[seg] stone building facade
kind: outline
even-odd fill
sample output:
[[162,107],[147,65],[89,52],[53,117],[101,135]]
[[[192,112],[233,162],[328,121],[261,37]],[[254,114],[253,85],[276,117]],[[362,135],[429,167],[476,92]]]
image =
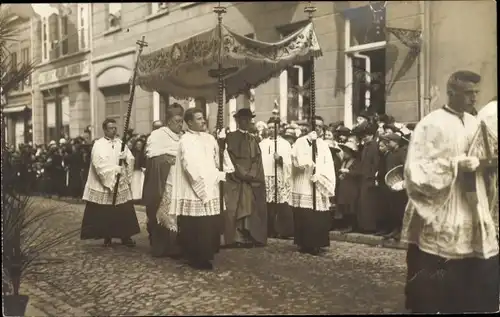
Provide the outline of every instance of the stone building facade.
[[[496,65],[496,12],[492,1],[404,1],[370,2],[366,1],[314,2],[317,10],[314,16],[314,26],[324,55],[315,61],[317,114],[323,116],[326,122],[345,121],[349,126],[363,107],[370,105],[372,110],[386,113],[403,122],[414,122],[430,111],[442,105],[446,101],[445,85],[447,77],[457,69],[468,69],[480,73],[484,79],[478,104],[482,105],[497,94]],[[218,20],[212,10],[214,3],[126,3],[116,4],[96,3],[92,5],[92,58],[90,68],[90,83],[93,127],[97,134],[105,117],[112,117],[123,123],[128,102],[129,82],[135,62],[136,41],[144,36],[149,45],[143,52],[147,53],[185,39],[215,26]],[[227,9],[223,22],[226,26],[240,34],[253,37],[259,41],[275,42],[307,23],[307,15],[303,12],[307,2],[241,2],[237,3],[222,3]],[[308,95],[300,93],[302,87],[307,87],[312,68],[308,62],[288,68],[279,76],[255,89],[255,112],[258,120],[268,120],[275,100],[279,101],[281,117],[289,121],[307,118]],[[137,86],[130,127],[141,133],[149,133],[153,119],[163,119],[165,106],[176,100],[144,91]],[[409,63],[410,49],[392,34],[380,37],[367,35],[378,22],[384,35],[385,27],[422,30],[422,45],[419,54]],[[231,114],[239,108],[252,106],[247,97],[243,96],[227,102],[225,124],[231,125]],[[203,100],[181,101],[186,107],[196,106],[205,108],[211,127],[215,124],[216,104],[206,104]],[[349,17],[349,9],[362,8],[371,15],[371,25],[360,26],[357,19]],[[358,35],[364,28],[364,38]],[[383,16],[377,13],[382,10]]]
[[[7,144],[17,146],[22,143],[26,143],[32,140],[32,76],[17,86],[14,90],[10,92],[6,98],[6,104],[2,106],[5,117],[5,130],[1,133],[5,133],[5,139]],[[33,49],[31,39],[32,35],[31,20],[17,17],[15,23],[18,31],[14,40],[6,43],[7,54],[10,54],[7,61],[19,68],[24,63],[30,63],[32,59]]]
[[91,4],[85,3],[73,3],[59,7],[58,13],[53,13],[48,16],[38,16],[33,21],[33,34],[36,45],[35,51],[38,63],[33,74],[33,137],[35,144],[47,143],[52,140],[57,141],[64,136],[76,137],[82,134],[85,128],[91,124],[90,89],[89,80],[90,44],[90,12]]

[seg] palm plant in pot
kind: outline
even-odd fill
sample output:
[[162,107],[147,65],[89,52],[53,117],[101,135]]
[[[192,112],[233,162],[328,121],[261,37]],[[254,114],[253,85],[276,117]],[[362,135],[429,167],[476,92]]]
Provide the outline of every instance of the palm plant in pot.
[[36,203],[34,198],[17,193],[14,188],[15,176],[10,173],[8,151],[6,150],[4,108],[10,91],[31,75],[34,64],[30,63],[17,64],[13,59],[8,46],[11,41],[16,41],[18,20],[30,19],[32,11],[31,5],[25,4],[3,4],[0,8],[0,53],[1,123],[2,159],[1,170],[2,180],[1,184],[2,200],[1,216],[2,224],[2,298],[5,316],[24,316],[28,300],[28,296],[20,294],[21,279],[30,273],[29,268],[49,249],[68,240],[77,230],[70,231],[63,233],[48,229],[47,222],[53,220],[62,209],[51,207],[45,208]]
[[76,229],[63,232],[50,228],[49,222],[57,221],[57,215],[67,212],[63,207],[45,207],[35,198],[18,194],[8,184],[2,188],[2,227],[3,241],[2,266],[3,299],[6,316],[23,316],[28,302],[28,296],[20,294],[21,279],[34,272],[30,269],[45,252],[67,241],[80,230]]

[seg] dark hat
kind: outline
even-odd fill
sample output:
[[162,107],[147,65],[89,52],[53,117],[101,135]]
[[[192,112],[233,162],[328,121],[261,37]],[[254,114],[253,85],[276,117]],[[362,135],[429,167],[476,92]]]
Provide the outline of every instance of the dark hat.
[[343,144],[341,143],[340,142],[339,147],[343,150],[347,150],[345,149],[352,151],[350,152],[356,153],[359,151],[359,147],[358,146],[353,140],[350,140]]
[[366,122],[364,122],[360,124],[355,126],[352,130],[352,134],[357,135],[359,136],[363,134],[366,129],[368,125],[368,123]]
[[239,110],[238,111],[233,117],[236,118],[243,117],[254,118],[255,116],[250,109],[246,108],[243,108]]
[[365,118],[368,120],[370,120],[372,116],[366,111],[363,111],[357,116]]
[[395,132],[398,131],[399,131],[401,130],[397,128],[394,124],[390,123],[391,124],[384,124],[383,127],[385,129],[390,129]]
[[406,124],[406,126],[408,129],[413,131],[415,129],[416,125],[416,123],[410,123]]
[[300,126],[309,126],[309,122],[306,120],[299,120],[298,122],[297,120],[297,124]]
[[341,135],[349,135],[351,132],[352,131],[348,128],[344,126],[340,126],[334,131]]
[[389,141],[393,141],[398,143],[401,142],[402,138],[402,136],[400,134],[396,133],[389,133],[391,134],[387,134],[380,136],[381,140]]
[[369,135],[373,135],[377,132],[378,128],[378,125],[374,123],[363,122],[357,126],[352,130],[352,133],[359,136]]

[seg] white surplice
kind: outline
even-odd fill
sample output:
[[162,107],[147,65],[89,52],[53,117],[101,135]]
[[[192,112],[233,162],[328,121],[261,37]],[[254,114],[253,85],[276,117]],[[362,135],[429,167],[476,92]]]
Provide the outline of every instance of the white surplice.
[[[117,138],[113,140],[103,137],[95,141],[92,148],[91,157],[91,164],[83,195],[83,200],[104,205],[111,205],[113,202],[114,189],[116,184],[117,174],[120,169],[118,166],[120,153],[122,144],[121,140]],[[122,204],[132,200],[131,183],[131,179],[134,167],[135,158],[126,145],[125,147],[126,157],[126,166],[120,168],[125,172],[120,178],[117,197],[116,204]]]
[[459,259],[472,257],[489,258],[499,253],[495,227],[489,208],[484,179],[476,176],[477,204],[469,204],[464,186],[464,174],[458,171],[458,158],[468,154],[474,138],[478,134],[479,121],[467,112],[461,117],[443,108],[432,112],[418,123],[410,141],[405,169],[405,185],[409,198],[403,222],[402,241],[417,245],[422,251],[449,259]]
[[[215,138],[211,135],[207,133],[188,130],[180,139],[179,150],[175,163],[170,172],[167,183],[172,185],[170,187],[171,194],[168,208],[170,214],[174,214],[178,216],[208,216],[220,214],[219,197],[219,185],[221,178],[221,173],[219,170],[219,147]],[[229,173],[234,172],[234,167],[231,162],[227,151],[224,151],[224,172]]]
[[147,140],[146,147],[146,154],[147,158],[151,158],[166,154],[174,157],[177,155],[178,147],[178,143],[180,136],[172,131],[167,127],[162,127],[158,129],[153,131],[152,131]]
[[[292,164],[291,157],[292,149],[290,143],[278,135],[277,142],[277,154],[282,157],[283,165],[277,165],[278,193],[277,192],[278,199],[278,203],[290,203],[291,185],[291,172]],[[275,162],[274,158],[275,148],[275,143],[274,139],[267,138],[260,142],[259,146],[261,151],[266,185],[266,201],[269,203],[275,202]]]
[[[291,206],[299,208],[309,209],[313,209],[313,183],[311,179],[313,175],[313,169],[305,166],[312,166],[312,143],[307,135],[297,139],[292,149],[292,193]],[[316,174],[318,177],[316,184],[316,211],[329,211],[331,205],[329,197],[334,196],[336,183],[335,169],[333,159],[327,143],[323,140],[318,138],[316,141],[317,147],[316,164]]]

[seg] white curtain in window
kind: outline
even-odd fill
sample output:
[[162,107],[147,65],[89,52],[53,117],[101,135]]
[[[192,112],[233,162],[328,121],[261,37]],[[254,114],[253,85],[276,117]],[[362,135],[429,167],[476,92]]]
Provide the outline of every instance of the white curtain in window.
[[56,127],[56,106],[54,101],[50,101],[52,102],[48,102],[46,106],[47,110],[47,116],[46,120],[47,124],[47,127],[51,128]]
[[64,96],[61,100],[62,114],[62,124],[65,125],[69,125],[70,123],[70,101],[68,96]]

